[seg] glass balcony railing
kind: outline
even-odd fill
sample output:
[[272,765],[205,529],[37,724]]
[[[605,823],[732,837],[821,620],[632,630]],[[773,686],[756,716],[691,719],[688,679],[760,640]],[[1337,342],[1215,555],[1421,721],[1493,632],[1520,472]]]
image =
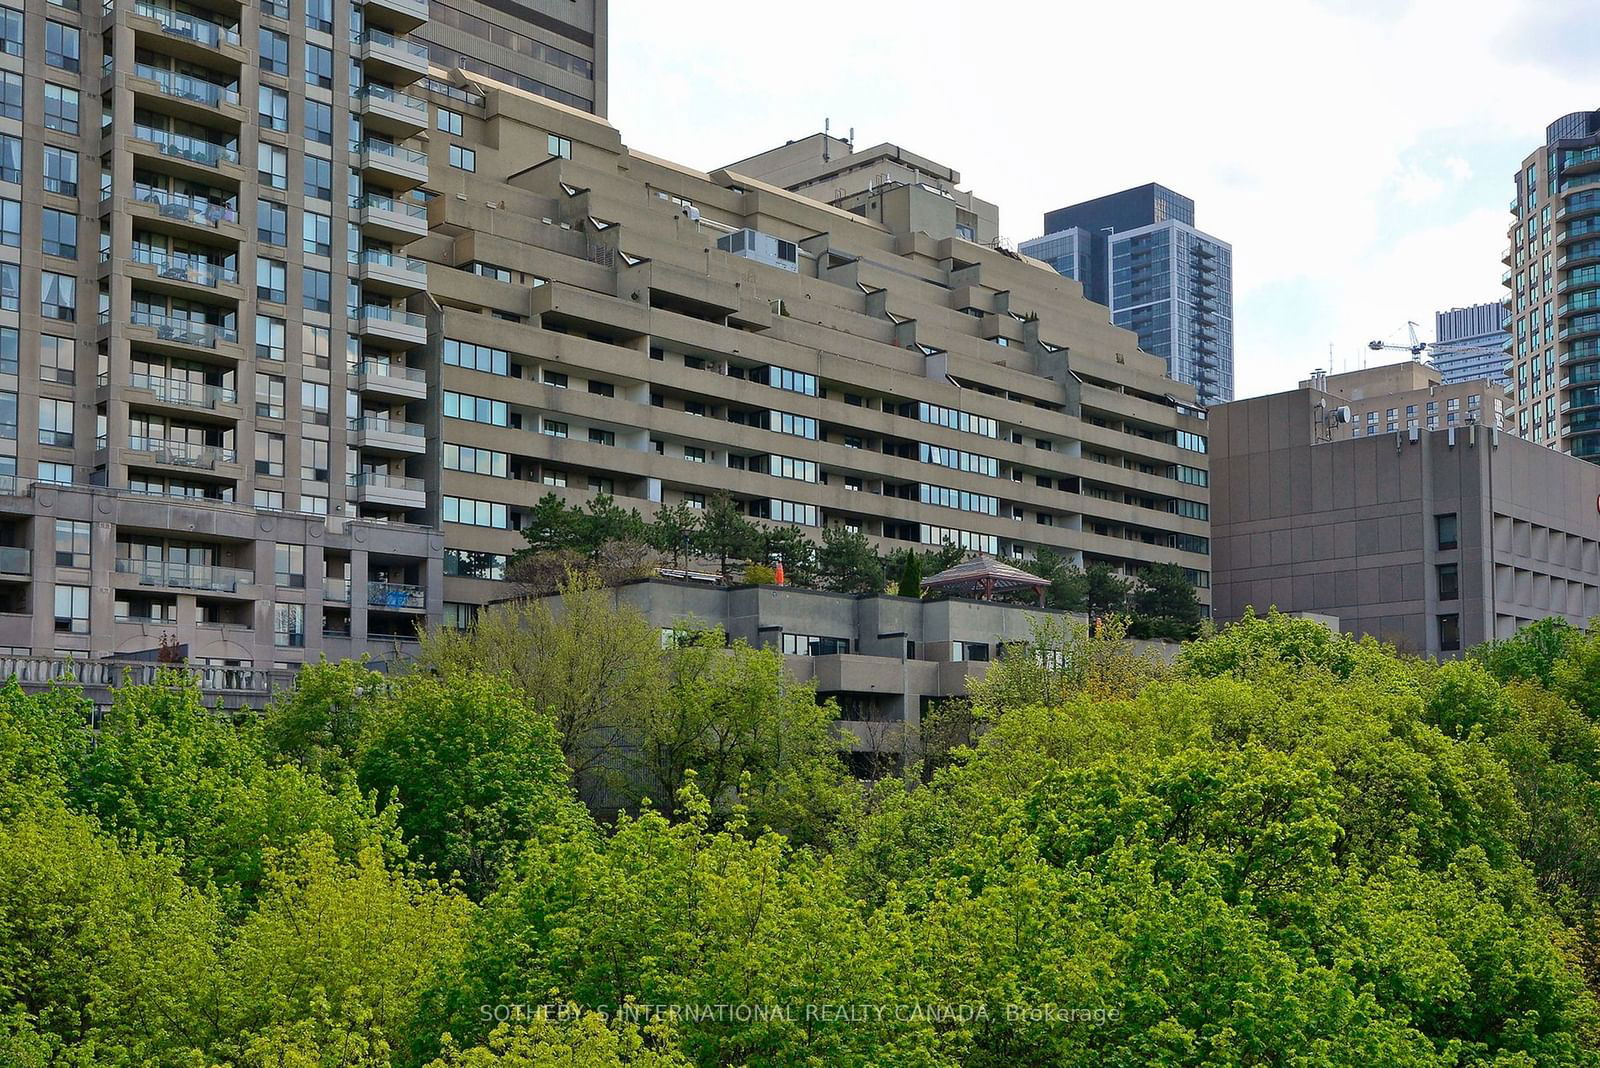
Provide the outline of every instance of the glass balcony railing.
[[347,309],[349,317],[357,320],[362,327],[371,322],[383,322],[416,329],[426,329],[426,318],[420,314],[380,305],[368,305],[358,308]]
[[420,437],[424,435],[424,428],[421,424],[380,416],[364,416],[350,420],[349,429],[352,433],[375,432]]
[[214,348],[220,343],[236,343],[238,339],[237,332],[234,328],[174,317],[161,312],[133,308],[129,320],[131,325],[154,328],[159,340],[176,342],[206,348]]
[[214,167],[224,162],[238,164],[240,156],[236,146],[214,142],[190,135],[172,133],[158,128],[137,125],[134,130],[134,138],[154,145],[161,155],[207,166]]
[[425,124],[427,105],[424,99],[403,93],[383,85],[369,84],[356,89],[354,95],[357,100],[379,100],[387,102],[406,110],[416,112],[419,121]]
[[370,26],[364,32],[352,35],[352,42],[358,47],[372,45],[398,51],[425,61],[428,56],[427,46],[421,42],[396,36],[386,31]]
[[117,558],[114,571],[138,576],[141,585],[159,586],[180,589],[235,593],[240,587],[254,584],[255,578],[254,572],[247,569],[172,561]]
[[426,166],[428,159],[426,153],[400,145],[369,138],[363,141],[351,141],[351,151],[396,160],[404,164]]
[[411,609],[421,609],[425,607],[425,591],[423,587],[415,585],[374,581],[368,583],[367,594],[367,605],[388,608]]
[[183,281],[212,288],[222,284],[237,284],[239,275],[235,269],[183,254],[176,254],[135,246],[130,258],[134,262],[154,267],[158,276],[164,279]]
[[427,273],[427,263],[393,251],[374,249],[368,249],[361,252],[361,264],[379,266],[403,271],[417,275],[420,281],[424,280]]
[[356,489],[367,488],[396,490],[419,493],[425,492],[426,485],[423,479],[377,472],[363,472],[347,477],[347,485],[351,488]]
[[374,210],[397,214],[421,220],[427,220],[427,207],[423,204],[402,200],[374,193],[368,193],[352,199],[352,206],[359,210]]
[[187,12],[178,11],[143,0],[137,0],[132,7],[135,15],[153,19],[161,24],[165,33],[211,47],[222,45],[240,46],[241,38],[237,27],[228,27]]
[[215,108],[223,104],[240,105],[240,96],[237,90],[190,75],[138,63],[135,68],[136,77],[155,82],[165,95]]
[[130,377],[130,388],[150,391],[162,402],[212,410],[220,404],[237,404],[237,391],[232,388],[150,375],[141,373],[133,373]]
[[156,462],[205,469],[212,469],[219,463],[237,463],[237,454],[234,449],[135,435],[129,438],[129,448],[135,451],[149,453]]
[[162,217],[189,222],[214,228],[223,223],[237,223],[239,219],[237,207],[224,203],[217,203],[204,198],[166,191],[138,183],[134,188],[133,199],[137,202],[156,205]]
[[329,578],[325,580],[323,598],[326,601],[337,603],[349,603],[351,599],[351,580],[347,578]]
[[382,377],[399,379],[410,382],[425,383],[427,374],[424,369],[397,364],[368,361],[358,365],[356,371],[357,377]]
[[4,546],[0,548],[0,573],[11,575],[26,575],[31,574],[31,551],[26,547]]

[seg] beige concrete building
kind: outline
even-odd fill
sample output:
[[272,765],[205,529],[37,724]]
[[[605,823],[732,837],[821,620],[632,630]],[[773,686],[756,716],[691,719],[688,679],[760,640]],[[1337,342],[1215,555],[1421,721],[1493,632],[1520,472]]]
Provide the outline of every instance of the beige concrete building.
[[856,151],[852,142],[820,132],[730,164],[727,170],[828,203],[898,229],[920,230],[938,238],[955,236],[984,245],[994,245],[999,233],[997,206],[959,188],[961,174],[952,168],[887,142]]
[[1348,425],[1329,423],[1325,429],[1333,436],[1357,437],[1417,429],[1432,430],[1477,423],[1500,429],[1509,428],[1509,395],[1505,387],[1489,379],[1443,384],[1440,372],[1430,365],[1410,360],[1333,375],[1319,372],[1297,384],[1300,389],[1312,389],[1339,399],[1351,414]]
[[[1347,383],[1344,393],[1315,386],[1221,405],[1211,410],[1215,617],[1235,620],[1249,607],[1335,616],[1346,633],[1369,634],[1413,652],[1447,656],[1553,614],[1581,624],[1600,612],[1600,469],[1497,429],[1487,417],[1474,420],[1465,397],[1455,423],[1442,403],[1438,428],[1406,427],[1401,416],[1383,416],[1389,409],[1405,410],[1404,396],[1429,397],[1427,392],[1368,393]],[[1363,413],[1347,421],[1345,412],[1378,411],[1387,430],[1368,435]],[[1471,386],[1487,395],[1487,382]]]
[[[1014,557],[1047,545],[1133,571],[1151,560],[1180,561],[1203,587],[1208,577],[1204,414],[1064,279],[906,212],[879,222],[726,170],[708,174],[627,151],[615,130],[581,105],[603,111],[605,2],[424,6],[416,0],[188,7],[157,0],[118,0],[90,9],[33,0],[0,11],[0,656],[140,658],[172,642],[198,664],[264,671],[369,648],[400,649],[423,621],[459,620],[506,591],[494,578],[523,541],[517,529],[539,495],[611,493],[645,511],[728,488],[751,516],[808,528],[850,523],[888,546],[943,542]],[[501,32],[520,18],[525,37],[587,57],[566,82],[528,62],[516,69],[546,87],[496,88],[482,71],[429,65],[440,49],[504,66],[533,47]]]

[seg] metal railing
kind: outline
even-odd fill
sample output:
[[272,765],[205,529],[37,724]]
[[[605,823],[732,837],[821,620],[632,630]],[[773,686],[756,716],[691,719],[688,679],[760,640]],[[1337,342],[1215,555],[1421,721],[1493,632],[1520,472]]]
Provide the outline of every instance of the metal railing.
[[217,592],[237,592],[239,587],[255,584],[254,571],[238,568],[170,561],[118,558],[115,562],[115,571],[120,574],[131,574],[138,577],[141,585],[158,586],[181,589]]
[[425,124],[427,105],[424,99],[403,93],[383,85],[369,84],[356,89],[354,95],[357,100],[380,100],[394,104],[404,109],[417,112],[419,121]]
[[348,317],[356,319],[359,327],[364,327],[368,321],[386,322],[405,327],[426,330],[426,318],[420,314],[380,305],[366,305],[359,308],[347,308]]
[[238,106],[240,102],[240,95],[236,89],[187,74],[143,64],[135,64],[135,76],[155,83],[165,95],[179,99],[215,107],[225,103]]
[[184,281],[212,288],[224,283],[233,284],[238,282],[238,274],[235,269],[212,263],[202,258],[134,246],[130,259],[134,262],[155,267],[160,278],[171,280]]
[[350,420],[349,429],[352,433],[375,432],[422,437],[425,429],[421,424],[379,416],[365,416]]
[[369,606],[403,609],[421,609],[425,607],[426,595],[424,588],[416,585],[370,581],[367,590],[367,602]]
[[161,217],[180,220],[214,228],[223,223],[236,223],[240,220],[237,209],[228,205],[215,203],[204,198],[170,192],[143,185],[135,185],[133,198],[137,202],[155,204]]
[[367,193],[352,199],[352,207],[360,211],[372,210],[392,213],[424,221],[427,217],[427,208],[423,204],[396,199],[382,194]]
[[145,126],[135,126],[134,138],[155,146],[162,155],[214,167],[224,161],[237,164],[240,158],[237,146],[209,141],[199,137],[183,134],[176,134],[157,128]]
[[242,41],[237,27],[228,27],[186,12],[178,11],[141,0],[136,0],[132,8],[135,15],[153,19],[161,24],[166,33],[212,47],[224,44],[239,46]]
[[5,546],[0,548],[0,573],[11,575],[31,575],[31,552],[28,548],[22,547]]
[[331,578],[325,580],[323,599],[328,602],[339,603],[349,603],[351,599],[351,580],[347,578]]
[[237,450],[215,446],[199,445],[187,442],[136,436],[130,436],[129,448],[135,451],[149,453],[154,462],[210,470],[220,463],[237,463]]
[[363,141],[351,141],[351,151],[368,156],[376,156],[395,159],[407,164],[427,166],[428,158],[426,153],[400,145],[368,138]]
[[220,404],[237,404],[237,391],[232,388],[163,377],[140,373],[132,373],[129,382],[131,388],[149,390],[162,402],[203,408],[209,410],[214,409]]
[[426,61],[429,53],[425,44],[405,38],[398,37],[386,31],[377,28],[369,27],[364,32],[352,35],[352,43],[358,47],[373,45],[398,51]]
[[426,482],[420,478],[375,472],[362,472],[347,477],[347,486],[355,489],[368,488],[397,490],[421,493],[425,492]]
[[135,308],[130,314],[129,324],[136,326],[153,327],[159,339],[213,349],[220,343],[236,343],[238,339],[235,329],[207,323],[173,317],[164,313]]
[[374,249],[367,249],[360,254],[360,262],[365,265],[372,265],[393,268],[422,276],[418,282],[426,281],[427,263],[393,251]]
[[366,361],[358,365],[356,372],[357,378],[374,377],[392,378],[417,383],[426,383],[426,373],[424,369],[412,367],[407,365]]

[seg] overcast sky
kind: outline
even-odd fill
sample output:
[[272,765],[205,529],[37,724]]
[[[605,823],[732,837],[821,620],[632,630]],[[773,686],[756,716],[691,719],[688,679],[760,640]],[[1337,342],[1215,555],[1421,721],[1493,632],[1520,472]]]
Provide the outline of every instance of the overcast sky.
[[1498,299],[1512,175],[1558,115],[1600,106],[1600,0],[1266,0],[1259,2],[1000,0],[978,3],[949,0],[611,0],[611,118],[630,146],[706,170],[819,130],[827,116],[838,134],[854,126],[859,147],[889,141],[955,167],[965,187],[1000,205],[1000,232],[1014,243],[1039,234],[1044,210],[1155,180],[1196,200],[1197,227],[1230,242],[1234,249],[1237,394],[1242,396],[1290,387],[1313,367],[1360,367],[1370,338],[1402,339],[1408,319],[1431,341],[1434,310]]

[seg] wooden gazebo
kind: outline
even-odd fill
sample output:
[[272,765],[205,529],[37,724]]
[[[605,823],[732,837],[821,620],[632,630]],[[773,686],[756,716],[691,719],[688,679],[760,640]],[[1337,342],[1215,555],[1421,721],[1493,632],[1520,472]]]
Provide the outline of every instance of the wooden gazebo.
[[923,580],[922,588],[989,601],[997,594],[1033,590],[1040,606],[1044,606],[1046,591],[1050,584],[1048,580],[989,557],[977,557]]

